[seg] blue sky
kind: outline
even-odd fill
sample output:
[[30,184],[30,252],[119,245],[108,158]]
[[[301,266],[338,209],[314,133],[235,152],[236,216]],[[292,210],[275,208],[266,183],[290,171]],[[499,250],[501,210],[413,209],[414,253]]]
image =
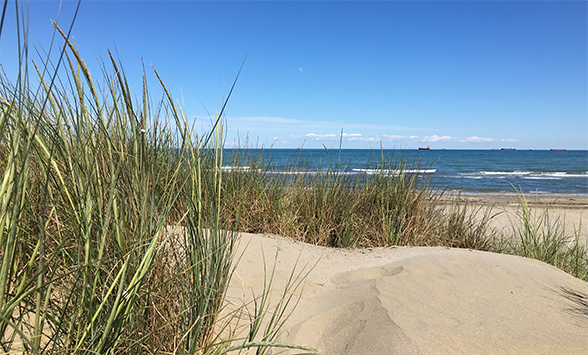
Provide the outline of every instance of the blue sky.
[[[409,1],[346,2],[226,1],[83,1],[72,34],[94,77],[101,75],[98,57],[106,58],[108,49],[118,52],[132,85],[139,90],[143,60],[148,71],[152,64],[198,128],[205,130],[211,126],[208,114],[220,109],[243,60],[247,57],[243,70],[226,110],[227,147],[248,137],[250,144],[278,148],[298,148],[337,147],[343,130],[343,148],[412,148],[418,147],[480,149],[503,147],[588,149],[588,3],[583,1]],[[58,18],[59,1],[30,1],[30,41],[39,47],[48,48],[52,32],[49,20]],[[10,11],[0,41],[0,62],[9,76],[14,72],[16,56],[14,49],[14,15]],[[59,21],[64,28],[70,22],[76,2],[66,1],[62,5]],[[155,98],[161,97],[154,75],[149,74],[150,89]]]

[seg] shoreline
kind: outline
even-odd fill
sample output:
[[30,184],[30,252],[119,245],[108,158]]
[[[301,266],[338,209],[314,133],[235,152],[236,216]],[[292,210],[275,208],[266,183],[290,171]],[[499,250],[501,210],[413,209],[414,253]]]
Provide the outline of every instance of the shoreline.
[[[440,197],[439,202],[445,204],[451,204],[458,196],[460,202],[465,202],[477,205],[509,206],[514,207],[519,206],[519,197],[516,193],[484,192],[446,192]],[[588,195],[564,194],[532,194],[526,193],[524,196],[529,206],[536,207],[562,208],[569,209],[585,209],[588,214]]]

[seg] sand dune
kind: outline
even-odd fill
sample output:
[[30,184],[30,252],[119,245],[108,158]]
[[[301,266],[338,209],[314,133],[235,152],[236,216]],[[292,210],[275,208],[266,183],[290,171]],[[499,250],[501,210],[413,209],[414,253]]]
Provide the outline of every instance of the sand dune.
[[228,292],[228,300],[237,303],[250,301],[253,294],[259,295],[263,287],[264,274],[263,255],[271,268],[276,250],[280,246],[273,287],[274,300],[279,297],[294,267],[298,270],[313,267],[306,279],[297,306],[284,326],[279,340],[313,347],[329,354],[588,354],[588,284],[544,263],[520,257],[468,250],[437,247],[409,247],[362,250],[339,250],[314,246],[279,238],[241,234],[239,251],[242,255]]

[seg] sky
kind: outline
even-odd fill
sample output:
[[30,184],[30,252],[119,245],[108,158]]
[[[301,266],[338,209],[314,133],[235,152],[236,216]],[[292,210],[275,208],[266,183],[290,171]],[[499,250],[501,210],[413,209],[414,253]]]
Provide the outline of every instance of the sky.
[[[412,149],[424,146],[452,149],[484,149],[506,147],[545,149],[555,148],[588,149],[588,1],[323,1],[82,1],[71,33],[93,76],[101,77],[100,60],[107,58],[109,49],[121,59],[132,88],[139,98],[143,65],[147,73],[152,97],[161,98],[159,84],[152,72],[153,65],[198,130],[210,130],[212,116],[221,108],[243,62],[243,68],[226,109],[226,146],[280,148],[337,148],[388,149]],[[77,1],[29,1],[29,40],[38,50],[48,50],[53,33],[50,20],[57,20],[64,29],[71,23]],[[10,2],[0,40],[0,64],[9,77],[16,73],[15,27],[14,4]]]

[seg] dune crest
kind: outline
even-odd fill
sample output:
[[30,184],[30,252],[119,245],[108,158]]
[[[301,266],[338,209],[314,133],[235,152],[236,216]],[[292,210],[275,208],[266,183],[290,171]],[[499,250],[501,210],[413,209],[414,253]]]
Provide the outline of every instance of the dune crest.
[[[314,347],[326,354],[577,354],[588,354],[588,284],[542,262],[515,256],[468,250],[437,247],[409,247],[356,250],[331,249],[309,245],[282,238],[273,288],[276,297],[280,294],[298,259],[298,268],[315,265],[306,280],[296,308],[287,321],[280,337],[281,341]],[[248,234],[242,234],[238,253],[243,253],[227,295],[232,302],[246,302],[254,292],[258,296],[263,288],[263,255],[272,264],[279,238]]]

